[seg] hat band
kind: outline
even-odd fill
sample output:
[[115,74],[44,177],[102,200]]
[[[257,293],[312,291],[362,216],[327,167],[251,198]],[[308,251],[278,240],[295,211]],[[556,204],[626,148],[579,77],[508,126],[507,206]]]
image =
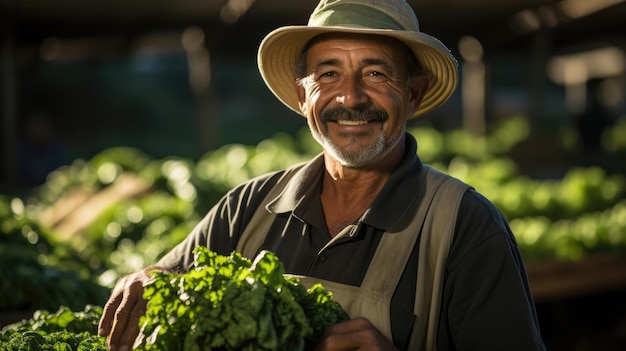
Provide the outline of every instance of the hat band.
[[351,27],[359,27],[375,29],[408,30],[391,17],[386,14],[371,7],[355,4],[342,4],[328,8],[313,15],[309,21],[308,26],[328,26]]

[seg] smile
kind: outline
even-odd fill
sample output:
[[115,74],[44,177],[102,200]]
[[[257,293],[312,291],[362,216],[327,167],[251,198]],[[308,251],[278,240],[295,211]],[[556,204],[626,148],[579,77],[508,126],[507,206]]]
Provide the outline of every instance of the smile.
[[337,123],[341,125],[355,126],[358,125],[364,125],[368,123],[368,121],[362,120],[338,120]]

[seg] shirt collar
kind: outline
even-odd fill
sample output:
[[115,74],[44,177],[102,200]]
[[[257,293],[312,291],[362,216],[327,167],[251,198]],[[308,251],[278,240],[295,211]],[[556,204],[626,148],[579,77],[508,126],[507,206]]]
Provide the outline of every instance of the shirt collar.
[[324,170],[325,172],[323,154],[320,154],[309,162],[299,166],[299,168],[290,180],[283,191],[274,200],[270,201],[267,207],[270,212],[275,213],[295,212],[298,208],[298,212],[302,211],[302,203],[307,203],[303,200],[316,196],[319,197],[321,186],[321,181]]

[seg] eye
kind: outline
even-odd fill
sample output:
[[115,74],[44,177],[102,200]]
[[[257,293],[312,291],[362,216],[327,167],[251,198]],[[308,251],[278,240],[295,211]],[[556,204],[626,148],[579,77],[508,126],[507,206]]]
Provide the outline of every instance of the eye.
[[380,71],[373,70],[368,72],[367,72],[365,76],[365,79],[369,81],[378,83],[379,82],[384,82],[388,80],[389,79],[388,75]]
[[323,83],[331,83],[336,81],[338,76],[338,74],[334,71],[326,71],[320,73],[317,79],[318,82]]

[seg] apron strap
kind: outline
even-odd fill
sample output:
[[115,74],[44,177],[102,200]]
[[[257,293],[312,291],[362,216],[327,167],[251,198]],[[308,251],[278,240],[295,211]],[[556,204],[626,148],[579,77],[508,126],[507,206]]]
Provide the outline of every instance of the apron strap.
[[250,220],[244,229],[240,238],[236,246],[236,251],[241,253],[245,257],[251,260],[256,258],[259,249],[263,243],[275,218],[267,209],[267,205],[274,199],[281,194],[292,177],[303,165],[297,165],[286,170],[279,179],[274,187],[270,190],[254,213]]
[[414,200],[406,213],[408,225],[398,231],[389,230],[384,233],[373,257],[363,281],[360,287],[372,291],[376,291],[379,295],[384,296],[390,301],[421,233],[425,219],[435,195],[445,180],[445,177],[437,177],[432,168],[425,165],[421,177],[419,190],[414,196]]
[[408,350],[420,350],[437,351],[436,342],[438,329],[441,300],[443,295],[443,282],[445,271],[445,266],[455,230],[459,206],[464,195],[470,186],[455,178],[447,176],[434,170],[433,174],[440,178],[445,177],[446,186],[441,186],[427,214],[423,229],[424,234],[420,240],[418,256],[416,296],[415,297],[414,312],[417,317],[411,337]]

